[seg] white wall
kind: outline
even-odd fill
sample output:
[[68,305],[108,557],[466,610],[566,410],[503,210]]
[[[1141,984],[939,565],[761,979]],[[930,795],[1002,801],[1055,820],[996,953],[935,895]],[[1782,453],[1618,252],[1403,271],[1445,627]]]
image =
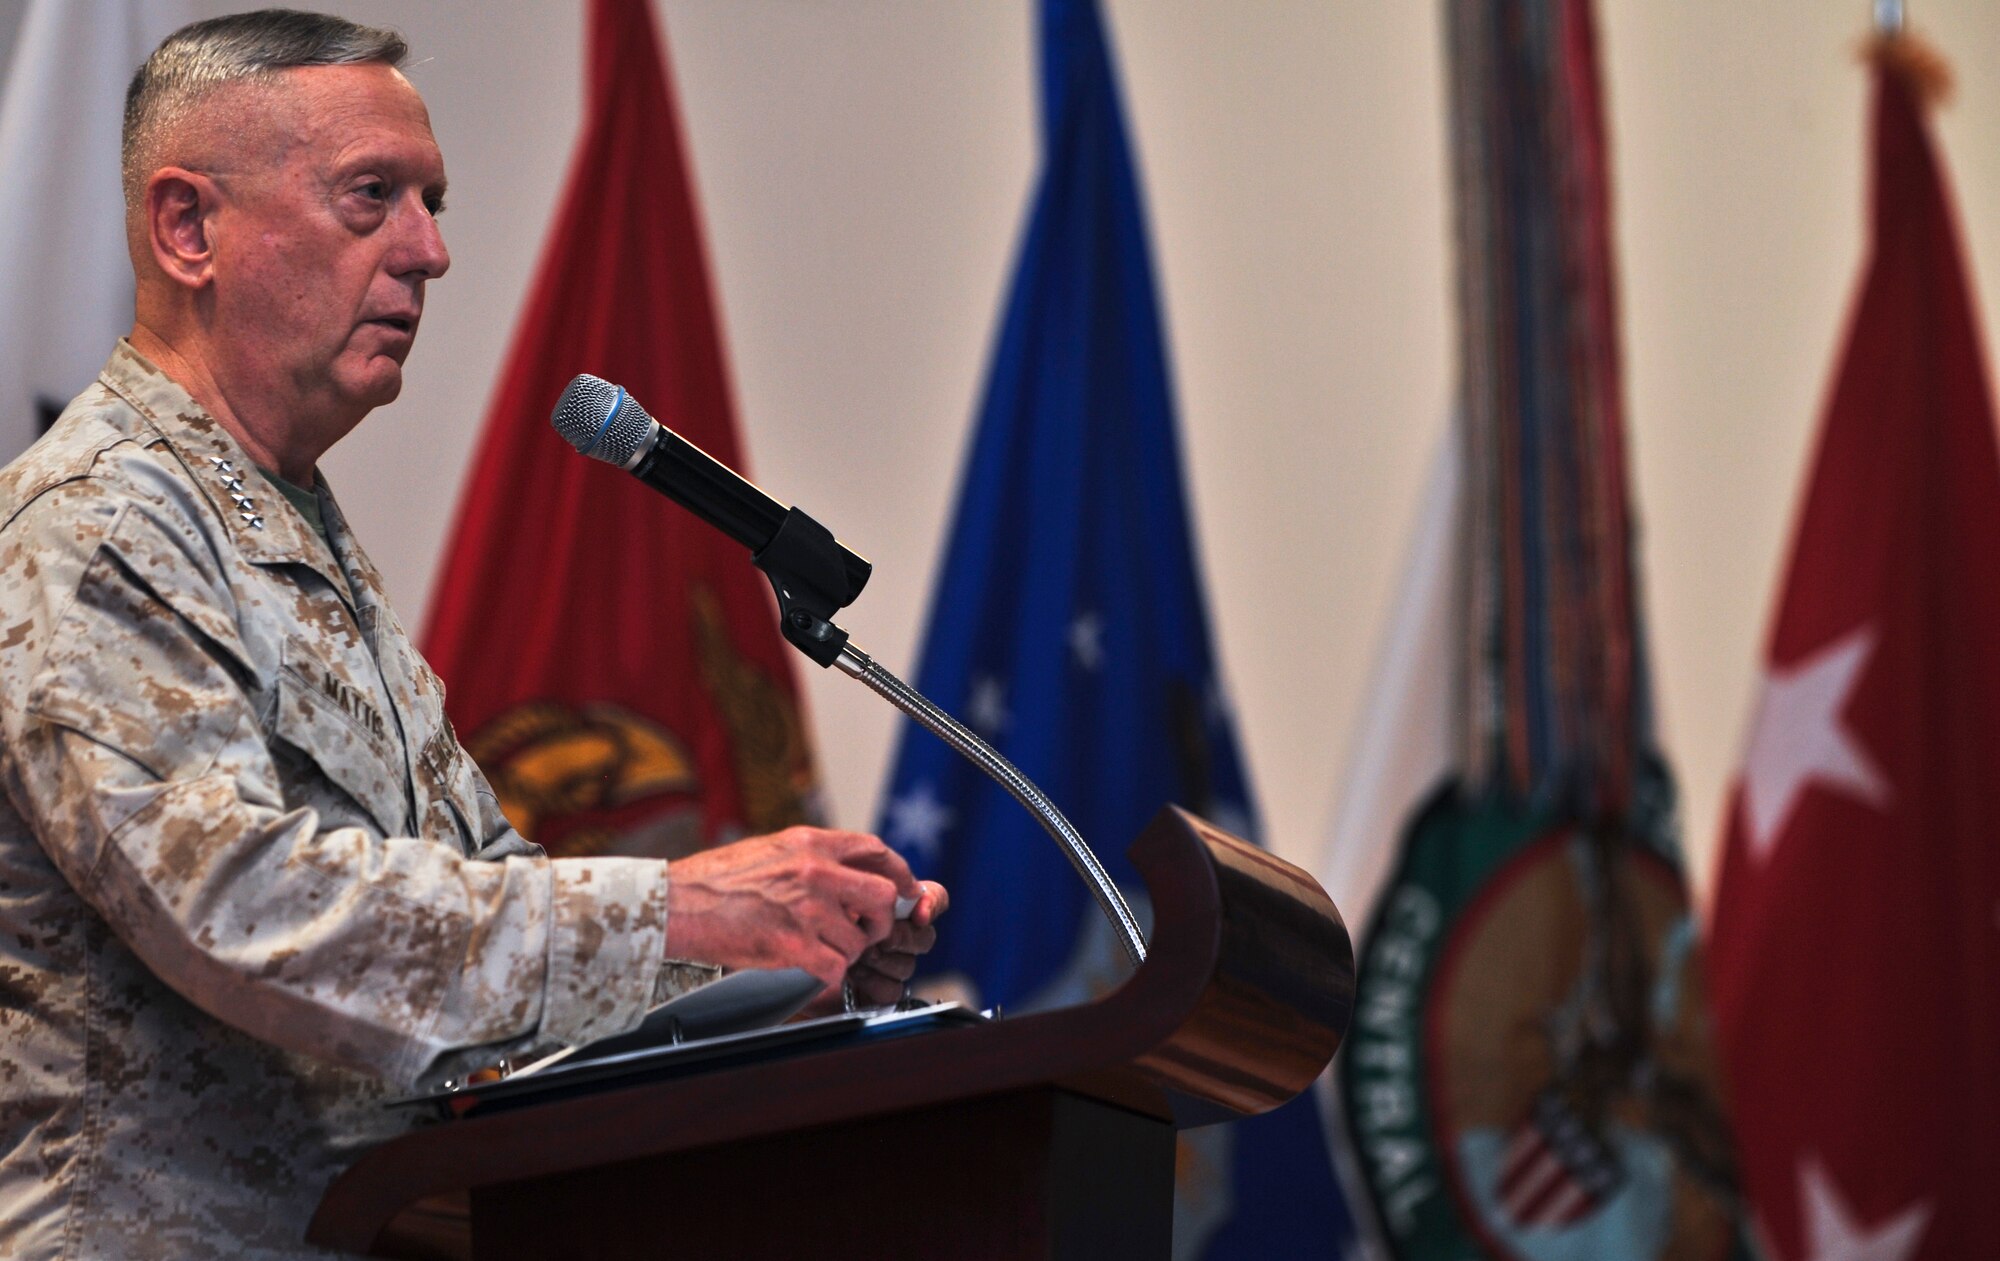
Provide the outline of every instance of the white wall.
[[[1209,589],[1268,831],[1280,852],[1309,861],[1323,835],[1428,459],[1452,393],[1442,78],[1435,4],[1288,0],[1109,0],[1150,205]],[[888,665],[908,668],[1032,173],[1032,9],[1020,0],[662,0],[758,480],[807,506],[877,563],[876,578],[845,624]],[[1707,870],[1723,785],[1744,727],[1770,599],[1812,424],[1858,264],[1866,78],[1852,57],[1870,5],[1599,0],[1608,62],[1632,429],[1661,705],[1686,793],[1689,849]],[[329,468],[405,613],[419,620],[462,470],[561,181],[578,117],[582,6],[535,0],[345,0],[350,17],[398,25],[410,38],[450,170],[452,274],[435,286],[405,395],[333,454]],[[2000,7],[1983,0],[1915,0],[1913,15],[1964,72],[1959,101],[1940,122],[1988,312],[2000,302]],[[811,672],[821,755],[839,822],[867,825],[884,770],[894,715],[845,679]],[[1310,569],[1273,563],[1280,551],[1312,557]]]

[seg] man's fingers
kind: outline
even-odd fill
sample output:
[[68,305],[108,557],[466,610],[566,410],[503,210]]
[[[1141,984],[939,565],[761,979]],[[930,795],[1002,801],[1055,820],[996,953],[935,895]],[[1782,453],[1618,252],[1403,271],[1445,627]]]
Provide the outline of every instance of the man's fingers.
[[821,925],[818,930],[819,941],[826,947],[839,953],[843,957],[842,972],[852,966],[872,944],[871,938],[867,936],[861,926],[851,921],[840,920]]
[[937,932],[934,928],[916,925],[908,921],[898,921],[887,938],[868,947],[857,960],[858,965],[878,968],[901,978],[906,978],[914,972],[917,958],[933,949],[937,939]]
[[866,968],[858,968],[848,973],[847,984],[854,994],[858,1004],[868,1006],[889,1006],[900,1001],[904,993],[903,981]]
[[828,986],[838,989],[848,975],[850,962],[839,950],[822,945],[809,952],[807,957],[798,964]]
[[827,869],[825,876],[830,890],[849,921],[859,926],[866,936],[863,946],[887,939],[898,922],[895,917],[896,886],[884,877],[842,866]]
[[[927,927],[947,902],[941,885],[916,881],[904,860],[878,838],[860,833],[800,827],[691,855],[670,864],[668,953],[737,967],[803,966],[832,981],[874,943],[890,942],[897,953],[918,954],[930,949],[935,936]],[[820,951],[841,955],[842,969],[834,969]]]
[[866,952],[857,963],[854,971],[869,970],[890,978],[900,983],[909,980],[916,971],[917,961],[915,955],[903,953],[882,953],[879,947]]
[[899,894],[914,897],[920,893],[919,885],[903,857],[875,836],[859,833],[823,831],[818,834],[826,839],[826,851],[846,866],[878,875],[893,882]]
[[937,929],[917,924],[912,921],[899,921],[885,939],[875,947],[875,952],[886,953],[892,952],[909,955],[920,955],[932,950],[937,938]]
[[919,882],[922,892],[917,905],[910,918],[915,923],[928,926],[949,909],[950,899],[947,889],[941,883],[926,880]]

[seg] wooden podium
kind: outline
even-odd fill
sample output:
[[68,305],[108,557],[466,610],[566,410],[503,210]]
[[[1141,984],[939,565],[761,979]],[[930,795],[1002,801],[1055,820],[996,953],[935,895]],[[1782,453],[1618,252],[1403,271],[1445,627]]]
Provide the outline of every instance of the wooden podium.
[[1269,1110],[1304,1090],[1328,1064],[1352,1013],[1355,971],[1350,941],[1334,905],[1308,874],[1171,806],[1156,817],[1129,850],[1153,900],[1154,926],[1148,961],[1115,990],[1086,1005],[625,1087],[429,1126],[370,1151],[332,1183],[307,1232],[315,1244],[376,1256],[510,1261],[518,1258],[1165,1257],[1169,1255],[1176,1130]]

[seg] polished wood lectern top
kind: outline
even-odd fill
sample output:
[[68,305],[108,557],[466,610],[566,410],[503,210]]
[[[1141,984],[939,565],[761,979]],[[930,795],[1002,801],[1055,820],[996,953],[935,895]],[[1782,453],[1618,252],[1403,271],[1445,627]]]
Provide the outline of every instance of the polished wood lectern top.
[[1351,943],[1335,907],[1308,874],[1171,806],[1158,815],[1128,851],[1151,896],[1155,922],[1147,962],[1112,992],[1081,1006],[590,1093],[429,1126],[368,1152],[332,1184],[307,1232],[312,1242],[353,1252],[405,1258],[933,1256],[948,1257],[1165,1257],[1170,1240],[1174,1130],[1267,1111],[1306,1089],[1330,1061],[1352,1013],[1355,975]]

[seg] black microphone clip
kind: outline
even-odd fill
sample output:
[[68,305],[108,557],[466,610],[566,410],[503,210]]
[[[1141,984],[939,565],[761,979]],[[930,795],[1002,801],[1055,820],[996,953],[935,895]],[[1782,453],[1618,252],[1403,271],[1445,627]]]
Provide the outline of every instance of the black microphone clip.
[[790,508],[772,538],[751,557],[753,562],[769,579],[779,604],[781,633],[789,642],[822,667],[831,666],[848,643],[849,635],[828,620],[860,594],[861,583],[855,582],[848,561],[849,554],[829,530],[796,506]]

